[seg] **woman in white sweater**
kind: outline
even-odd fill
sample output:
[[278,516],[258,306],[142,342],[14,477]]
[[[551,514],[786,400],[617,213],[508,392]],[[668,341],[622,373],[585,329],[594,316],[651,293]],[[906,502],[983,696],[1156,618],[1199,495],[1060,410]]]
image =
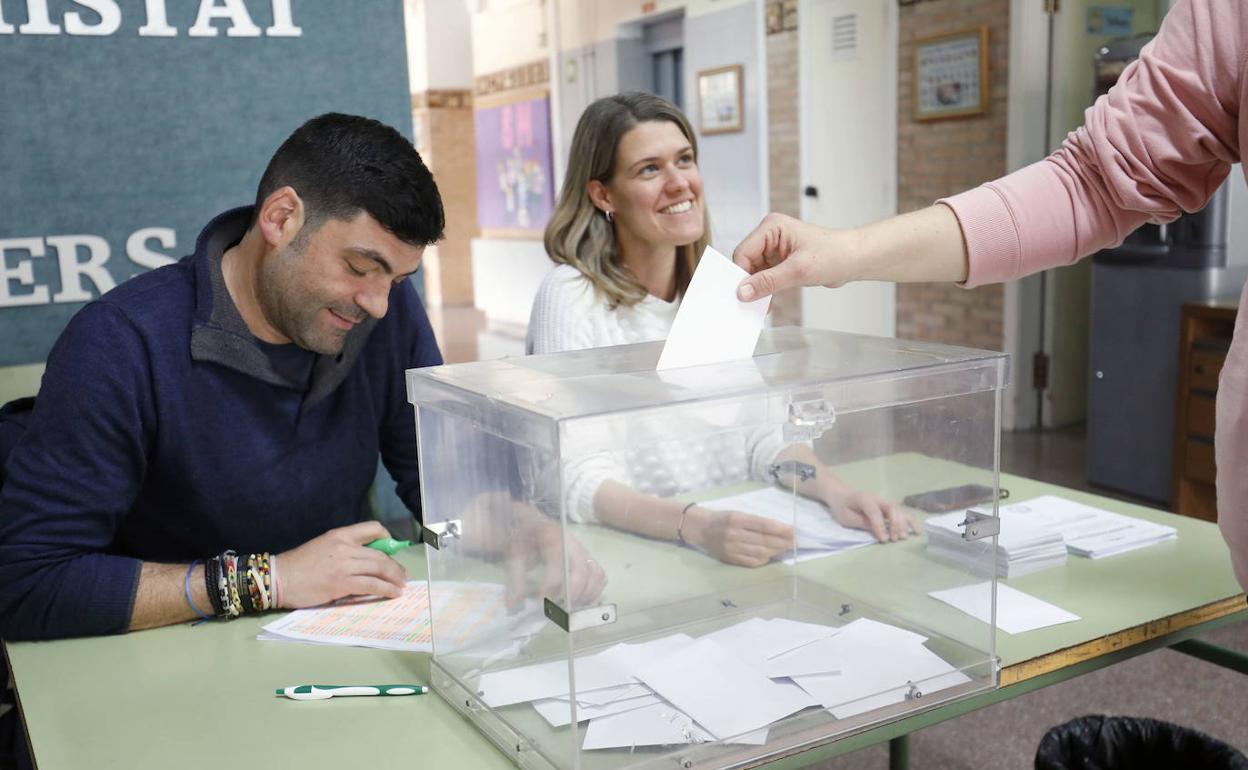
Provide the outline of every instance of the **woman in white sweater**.
[[[563,189],[545,234],[546,251],[557,265],[543,282],[532,309],[526,345],[528,353],[546,353],[665,339],[710,233],[693,130],[679,108],[655,94],[630,92],[600,99],[587,107],[575,130]],[[669,498],[698,485],[690,476],[766,479],[764,468],[791,458],[817,467],[816,475],[806,482],[782,476],[777,480],[826,505],[834,517],[844,525],[870,530],[879,541],[902,540],[915,528],[909,513],[875,496],[850,489],[824,468],[808,445],[783,446],[776,431],[740,431],[734,440],[721,434],[698,445],[671,441],[639,452],[587,459],[565,469],[568,515],[576,521],[596,521],[622,529],[701,548],[725,562],[759,567],[793,546],[790,526],[741,512],[713,510]],[[689,467],[689,457],[699,458],[699,468]]]

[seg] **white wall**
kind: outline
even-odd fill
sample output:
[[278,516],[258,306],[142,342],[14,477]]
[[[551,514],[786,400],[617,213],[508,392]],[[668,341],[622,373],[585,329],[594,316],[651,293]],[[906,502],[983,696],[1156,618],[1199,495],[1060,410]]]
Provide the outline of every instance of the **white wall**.
[[541,281],[553,266],[540,240],[473,239],[472,245],[473,277],[475,307],[483,311],[491,324],[527,326],[530,310]]
[[405,0],[405,20],[409,75],[412,93],[417,93],[432,89],[469,89],[473,83],[472,36],[472,22],[465,0]]
[[[762,33],[762,13],[755,3],[741,3],[720,10],[685,17],[684,69],[689,118],[699,136],[699,165],[704,181],[704,193],[711,214],[714,247],[728,254],[767,212],[769,187],[764,160],[767,140],[765,93],[765,52]],[[705,136],[701,134],[697,112],[697,71],[733,64],[743,64],[744,115],[742,132]]]
[[[800,80],[801,184],[817,187],[818,197],[802,197],[802,219],[834,229],[858,227],[896,213],[897,57],[898,20],[896,6],[869,0],[806,0],[800,7]],[[894,336],[896,329],[896,288],[892,283],[856,282],[833,291],[823,288],[802,289],[802,321],[805,326],[881,336]],[[833,19],[854,17],[857,51],[834,54]]]
[[487,0],[484,11],[474,11],[471,16],[471,24],[473,47],[473,71],[477,76],[508,69],[518,65],[548,58],[549,51],[546,9],[542,0]]

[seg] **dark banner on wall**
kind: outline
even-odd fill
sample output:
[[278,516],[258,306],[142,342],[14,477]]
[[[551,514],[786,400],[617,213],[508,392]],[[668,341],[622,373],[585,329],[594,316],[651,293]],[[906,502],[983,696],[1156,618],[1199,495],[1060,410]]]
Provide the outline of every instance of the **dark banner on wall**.
[[306,119],[331,110],[371,116],[412,137],[402,0],[0,0],[0,366],[42,362],[65,323],[81,305],[135,274],[189,254],[200,228],[223,209],[251,202],[265,164],[282,140]]

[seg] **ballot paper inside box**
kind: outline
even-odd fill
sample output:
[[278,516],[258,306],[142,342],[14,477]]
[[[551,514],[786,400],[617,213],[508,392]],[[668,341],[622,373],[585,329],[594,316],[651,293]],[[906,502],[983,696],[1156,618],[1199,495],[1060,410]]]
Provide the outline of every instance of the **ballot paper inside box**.
[[[997,492],[998,432],[1007,357],[994,352],[795,328],[765,330],[752,358],[655,372],[662,342],[410,370],[407,398],[415,408],[429,581],[498,585],[496,615],[534,614],[533,622],[465,618],[462,605],[432,603],[432,685],[522,768],[738,767],[821,743],[997,685],[994,637],[989,625],[928,595],[984,581],[968,564],[929,556],[922,531],[925,513],[905,508],[900,501],[923,492],[975,483]],[[996,558],[992,538],[966,528],[978,564]],[[870,526],[878,520],[886,536],[913,520],[920,533],[880,545]]]

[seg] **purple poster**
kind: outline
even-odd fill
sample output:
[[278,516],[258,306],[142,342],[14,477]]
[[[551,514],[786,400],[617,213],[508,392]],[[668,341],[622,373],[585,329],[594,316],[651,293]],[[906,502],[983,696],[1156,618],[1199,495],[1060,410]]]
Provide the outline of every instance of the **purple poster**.
[[498,106],[478,108],[474,111],[477,179],[478,224],[487,238],[491,231],[530,231],[541,234],[553,210],[552,164],[548,96]]

